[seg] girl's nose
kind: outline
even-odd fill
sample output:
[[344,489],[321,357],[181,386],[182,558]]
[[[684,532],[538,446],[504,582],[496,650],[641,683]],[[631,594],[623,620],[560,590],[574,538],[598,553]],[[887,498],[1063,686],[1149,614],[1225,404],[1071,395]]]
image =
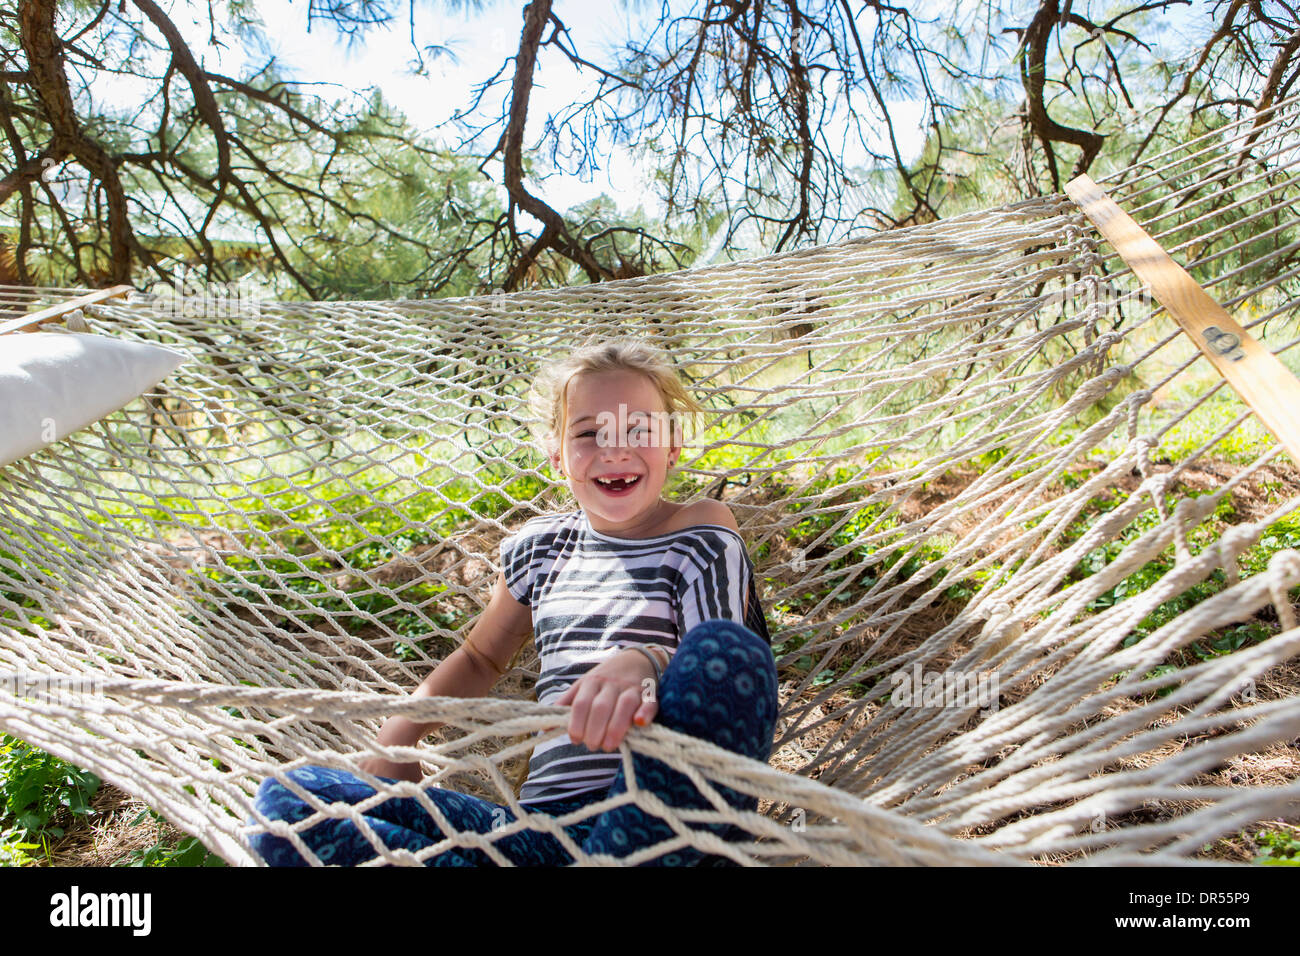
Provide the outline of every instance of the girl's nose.
[[602,459],[609,460],[619,460],[630,456],[630,450],[626,438],[622,436],[618,436],[615,440],[603,446],[600,451]]

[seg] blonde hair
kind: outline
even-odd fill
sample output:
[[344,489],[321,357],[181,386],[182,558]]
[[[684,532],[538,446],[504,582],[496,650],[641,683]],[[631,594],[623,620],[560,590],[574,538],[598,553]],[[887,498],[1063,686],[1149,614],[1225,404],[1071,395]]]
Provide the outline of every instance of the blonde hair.
[[654,385],[673,421],[679,424],[689,415],[702,414],[705,410],[687,391],[664,351],[642,340],[631,337],[589,341],[567,356],[543,367],[534,382],[530,396],[531,408],[540,422],[536,429],[538,439],[547,458],[561,451],[566,421],[568,387],[574,376],[586,372],[631,371],[643,374]]

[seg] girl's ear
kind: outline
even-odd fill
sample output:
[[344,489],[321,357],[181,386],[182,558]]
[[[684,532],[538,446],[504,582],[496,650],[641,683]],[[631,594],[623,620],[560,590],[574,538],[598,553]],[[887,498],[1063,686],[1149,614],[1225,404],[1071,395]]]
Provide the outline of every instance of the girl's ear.
[[671,441],[668,458],[668,467],[673,467],[677,464],[684,446],[684,438],[680,418],[676,412],[671,415]]

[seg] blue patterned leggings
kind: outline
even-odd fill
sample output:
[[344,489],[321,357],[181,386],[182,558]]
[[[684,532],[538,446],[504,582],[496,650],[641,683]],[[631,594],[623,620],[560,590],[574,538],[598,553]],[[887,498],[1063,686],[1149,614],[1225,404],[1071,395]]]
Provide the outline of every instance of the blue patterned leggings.
[[[769,644],[736,622],[714,619],[692,629],[682,640],[661,680],[656,723],[765,763],[769,756],[777,711],[777,676]],[[584,852],[622,857],[675,835],[669,824],[633,805],[623,805],[566,827],[565,832]],[[365,820],[387,847],[415,852],[444,840],[444,834],[415,798],[393,798],[364,812]],[[302,839],[325,864],[351,866],[375,858],[377,851],[350,820],[326,820],[301,833]],[[482,799],[435,787],[424,791],[458,830],[485,833],[517,819],[510,809]],[[633,763],[638,784],[675,809],[705,809],[711,805],[686,777],[659,761],[634,753]],[[323,802],[357,804],[377,791],[346,771],[310,765],[287,774]],[[515,865],[553,866],[573,863],[572,857],[551,834],[526,829],[496,840],[494,846]],[[258,790],[255,807],[268,818],[296,822],[314,814],[310,806],[275,779],[267,779]],[[528,810],[557,817],[627,790],[622,767],[611,787],[566,799],[528,805]],[[304,866],[308,864],[287,839],[262,832],[251,837],[252,848],[271,866]],[[495,865],[481,849],[457,847],[425,859],[426,866]],[[657,866],[697,865],[705,856],[693,847],[683,847],[642,864]],[[715,788],[733,808],[754,810],[757,800],[720,785]],[[732,828],[717,824],[694,824],[727,839]]]

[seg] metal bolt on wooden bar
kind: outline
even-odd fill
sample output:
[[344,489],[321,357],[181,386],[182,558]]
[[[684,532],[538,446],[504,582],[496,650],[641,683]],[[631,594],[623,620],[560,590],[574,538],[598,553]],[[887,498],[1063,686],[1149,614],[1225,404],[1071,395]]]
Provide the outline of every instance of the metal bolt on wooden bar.
[[1166,310],[1289,453],[1293,461],[1300,462],[1300,381],[1280,360],[1226,312],[1159,244],[1088,176],[1082,175],[1067,184],[1065,190]]

